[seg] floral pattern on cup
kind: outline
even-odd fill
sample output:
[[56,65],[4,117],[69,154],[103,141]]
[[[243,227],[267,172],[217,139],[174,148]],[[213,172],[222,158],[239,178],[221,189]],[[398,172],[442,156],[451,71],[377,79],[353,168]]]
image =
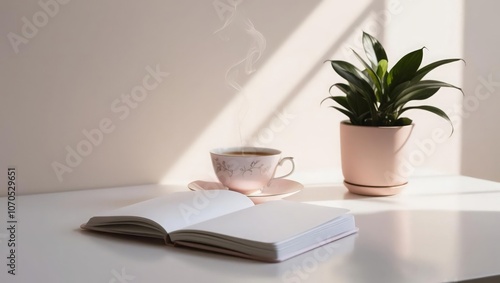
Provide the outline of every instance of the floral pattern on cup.
[[[288,176],[293,172],[294,168],[293,157],[280,158],[281,151],[275,149],[263,148],[257,148],[245,147],[243,148],[222,148],[211,151],[212,162],[215,174],[221,183],[228,188],[245,194],[249,194],[261,190],[268,185],[272,179],[281,178]],[[274,176],[277,168],[285,161],[290,161],[293,167],[288,174],[278,177]]]
[[228,176],[232,177],[234,173],[239,171],[243,175],[247,174],[252,175],[257,172],[264,174],[268,173],[271,168],[269,166],[265,166],[261,161],[257,160],[251,162],[248,166],[244,165],[239,168],[233,168],[238,166],[236,165],[232,165],[227,163],[223,159],[221,162],[218,158],[214,158],[214,165],[217,176],[221,172],[227,172]]

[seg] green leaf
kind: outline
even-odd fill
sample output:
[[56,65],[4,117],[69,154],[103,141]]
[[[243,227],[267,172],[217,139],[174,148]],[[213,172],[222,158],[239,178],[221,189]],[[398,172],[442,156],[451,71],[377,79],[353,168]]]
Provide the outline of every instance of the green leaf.
[[356,116],[352,113],[344,109],[337,107],[333,106],[329,106],[337,110],[347,116],[350,120],[352,124],[359,124],[359,123]]
[[408,110],[416,109],[423,110],[433,113],[443,118],[449,122],[452,128],[452,132],[451,132],[450,136],[453,134],[454,130],[453,124],[452,123],[450,119],[446,113],[440,109],[439,108],[427,105],[422,105],[424,106],[415,106],[403,108],[399,113],[400,114]]
[[400,126],[411,125],[412,121],[412,120],[406,117],[402,117],[398,119],[395,123],[396,126]]
[[358,119],[360,122],[360,124],[365,124],[364,122],[369,116],[370,118],[370,112],[368,111],[363,113],[362,113],[358,115]]
[[406,81],[410,81],[414,76],[420,66],[423,56],[423,48],[409,53],[401,58],[391,70],[389,71],[388,80],[389,85],[395,86],[401,83]]
[[355,89],[357,91],[368,101],[374,102],[376,99],[374,91],[368,82],[368,78],[358,69],[353,65],[347,62],[343,61],[337,61],[333,60],[330,61],[333,68],[340,76],[348,81]]
[[382,79],[386,74],[388,67],[388,61],[384,59],[383,59],[379,61],[378,66],[376,72],[378,77]]
[[411,118],[401,117],[401,113],[411,109],[418,109],[431,112],[451,122],[443,111],[431,106],[418,106],[406,107],[407,103],[413,101],[422,101],[430,98],[442,88],[456,88],[463,93],[462,89],[444,82],[432,80],[422,80],[428,73],[440,66],[457,61],[462,59],[450,59],[440,60],[421,67],[423,56],[423,48],[415,50],[405,55],[390,69],[387,55],[383,47],[377,39],[367,33],[363,32],[362,43],[366,56],[361,57],[357,52],[353,50],[354,54],[363,66],[362,71],[349,62],[328,60],[336,73],[347,82],[339,83],[330,86],[329,92],[332,93],[335,86],[346,96],[332,96],[323,100],[331,99],[336,102],[338,107],[333,107],[348,116],[352,122],[363,125],[376,126],[386,125],[390,126],[399,125],[407,125],[412,123]]
[[385,60],[388,61],[388,59],[385,51],[383,47],[379,41],[377,39],[365,32],[363,32],[362,40],[365,53],[369,61],[371,62],[372,68],[376,70],[378,65],[381,60]]
[[426,88],[422,88],[416,89],[413,91],[409,92],[396,102],[394,104],[394,109],[396,109],[403,106],[410,101],[417,100],[424,100],[429,98],[433,95],[439,91],[440,87],[428,87]]
[[395,109],[403,105],[409,101],[417,99],[422,99],[421,97],[429,96],[427,98],[431,97],[433,94],[437,92],[436,88],[438,89],[442,87],[454,88],[460,90],[463,94],[461,88],[455,86],[444,82],[432,80],[423,80],[411,85],[402,91],[394,100],[394,107]]
[[351,110],[349,105],[345,96],[331,96],[322,100],[321,103],[328,99],[332,99],[333,100],[343,107],[348,110]]
[[410,81],[406,81],[406,82],[401,83],[395,87],[390,92],[386,93],[390,100],[394,101],[399,95],[409,87],[411,83]]
[[366,101],[362,96],[358,95],[354,92],[355,93],[352,92],[346,95],[347,101],[349,105],[352,112],[357,115],[360,116],[364,113],[368,112],[368,113],[372,112],[370,107],[371,103]]
[[464,60],[460,59],[456,58],[458,59],[447,59],[434,62],[423,67],[417,71],[411,81],[413,82],[417,82],[421,80],[425,75],[434,69],[442,65],[461,60],[463,61]]
[[346,94],[350,93],[351,90],[349,85],[342,83],[335,83],[337,84],[333,84],[329,89],[329,93],[331,94],[331,90],[333,87],[337,87],[339,89],[344,93]]
[[[363,80],[368,81],[368,78],[364,75],[362,71],[352,64],[348,62],[339,60],[328,60],[324,62],[330,62],[331,66],[338,74],[337,69],[342,69],[347,72],[351,73],[354,76],[358,78]],[[345,78],[344,78],[344,79],[348,80]]]
[[377,101],[380,101],[380,97],[382,94],[382,87],[381,82],[379,78],[375,72],[361,57],[356,51],[352,50],[355,55],[363,65],[365,68],[366,73],[367,73],[371,80],[370,81],[374,84],[375,90],[376,88],[375,94]]

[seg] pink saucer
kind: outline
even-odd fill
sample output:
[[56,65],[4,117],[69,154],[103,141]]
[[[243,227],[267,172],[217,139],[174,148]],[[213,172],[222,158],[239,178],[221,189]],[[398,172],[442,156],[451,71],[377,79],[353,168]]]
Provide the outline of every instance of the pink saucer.
[[[294,181],[286,179],[274,179],[269,186],[263,188],[260,192],[254,193],[247,196],[256,204],[262,203],[268,201],[281,199],[297,193],[305,187],[301,183]],[[198,180],[192,182],[188,184],[188,188],[193,191],[198,190],[227,190],[229,189],[218,182],[214,182]]]
[[402,188],[403,188],[408,184],[406,183],[397,186],[379,187],[375,187],[358,185],[354,184],[344,181],[344,184],[347,189],[352,193],[360,195],[371,196],[388,196],[395,195],[400,193]]

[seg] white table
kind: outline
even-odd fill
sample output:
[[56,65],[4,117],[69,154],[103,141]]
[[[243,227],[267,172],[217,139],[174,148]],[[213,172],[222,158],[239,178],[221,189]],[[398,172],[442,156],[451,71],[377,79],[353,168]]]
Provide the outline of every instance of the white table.
[[348,208],[355,214],[360,231],[356,236],[348,237],[281,263],[271,264],[187,249],[166,247],[160,242],[81,231],[78,226],[99,211],[116,208],[174,191],[187,190],[185,187],[152,185],[21,196],[16,198],[16,276],[7,274],[8,239],[10,235],[7,226],[7,198],[0,198],[0,212],[2,224],[0,232],[0,249],[1,255],[0,282],[240,282],[446,282],[500,275],[500,183],[460,176],[414,177],[404,192],[396,196],[375,198],[352,195],[340,184],[309,185],[301,192],[287,199]]

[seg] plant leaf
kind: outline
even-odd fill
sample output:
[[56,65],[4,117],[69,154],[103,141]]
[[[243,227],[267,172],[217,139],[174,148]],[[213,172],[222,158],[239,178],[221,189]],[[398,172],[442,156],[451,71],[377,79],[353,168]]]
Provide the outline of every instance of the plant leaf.
[[398,119],[395,123],[396,126],[401,126],[410,125],[412,122],[412,120],[406,117],[402,117]]
[[352,50],[355,55],[363,65],[365,68],[366,73],[367,73],[371,80],[369,81],[373,82],[375,89],[375,96],[378,102],[379,101],[382,94],[382,87],[381,82],[378,76],[375,72],[361,57],[356,51]]
[[460,59],[457,58],[453,59],[447,59],[434,62],[427,65],[423,67],[416,72],[414,78],[410,81],[414,82],[417,82],[421,80],[425,75],[434,69],[442,65],[461,60],[463,61],[463,59]]
[[[336,73],[347,81],[331,85],[329,91],[331,97],[323,99],[322,103],[329,98],[338,103],[333,108],[348,116],[353,124],[374,126],[387,125],[391,126],[400,125],[407,125],[412,123],[411,119],[401,116],[406,110],[417,109],[431,112],[451,122],[448,116],[442,110],[428,105],[407,107],[407,103],[415,100],[422,101],[432,97],[442,88],[456,88],[463,94],[462,89],[444,82],[432,80],[422,80],[428,73],[440,66],[463,59],[446,59],[433,62],[421,68],[424,48],[415,50],[405,55],[390,69],[386,52],[381,44],[375,37],[363,32],[362,43],[366,56],[361,57],[357,52],[353,50],[354,54],[364,67],[360,70],[349,62],[328,60]],[[341,90],[346,96],[331,96],[334,86]],[[452,124],[452,134],[454,129]]]
[[395,87],[399,84],[406,81],[410,81],[414,76],[420,66],[423,56],[423,48],[416,50],[407,54],[400,59],[396,64],[389,72],[388,78],[388,82],[389,86],[392,86],[391,89]]
[[334,87],[336,87],[342,91],[343,93],[348,94],[351,90],[349,85],[342,83],[335,83],[337,84],[333,84],[329,89],[329,93],[331,94],[331,89]]
[[[463,93],[462,89],[455,86],[444,82],[432,80],[424,80],[411,85],[409,85],[406,89],[402,90],[396,98],[394,98],[394,110],[411,100],[421,99],[425,99],[430,97],[437,92],[438,89],[442,87],[454,88],[459,90]],[[428,89],[433,89],[429,92]],[[425,97],[427,98],[420,98]]]
[[358,125],[359,123],[356,116],[352,113],[344,109],[334,106],[329,106],[337,110],[347,116],[350,120],[352,124]]
[[453,124],[452,123],[450,119],[446,113],[440,109],[436,107],[427,105],[424,105],[420,106],[413,106],[404,108],[398,113],[401,114],[408,110],[417,109],[424,110],[435,114],[443,118],[449,122],[452,128],[452,132],[451,132],[450,136],[453,134],[454,130]]
[[384,59],[383,59],[378,62],[378,66],[376,72],[378,77],[382,79],[383,79],[386,74],[388,67],[388,61]]
[[[370,103],[371,102],[367,102],[364,98],[359,95],[356,94],[356,92],[350,92],[350,93],[346,95],[347,101],[349,105],[352,112],[357,115],[361,116],[362,113],[371,112]],[[358,120],[362,118],[360,117]]]
[[376,99],[374,91],[370,84],[366,81],[370,80],[358,69],[353,65],[347,62],[343,61],[337,61],[334,60],[330,61],[333,68],[340,76],[348,81],[351,85],[357,91],[368,101],[373,103]]
[[379,41],[374,37],[365,32],[363,32],[362,40],[365,53],[368,59],[371,63],[373,69],[376,70],[380,61],[383,60],[389,61],[388,60],[385,50]]
[[322,100],[321,103],[328,99],[332,99],[333,100],[340,105],[351,112],[350,106],[347,101],[347,98],[344,96],[331,96]]
[[403,91],[407,90],[411,83],[410,81],[406,81],[396,86],[391,92],[387,93],[387,95],[393,102]]
[[409,92],[396,102],[394,104],[394,109],[397,109],[404,106],[404,105],[410,101],[415,100],[424,100],[429,98],[433,95],[439,91],[440,87],[425,87],[427,88],[422,88],[416,89],[410,92]]

